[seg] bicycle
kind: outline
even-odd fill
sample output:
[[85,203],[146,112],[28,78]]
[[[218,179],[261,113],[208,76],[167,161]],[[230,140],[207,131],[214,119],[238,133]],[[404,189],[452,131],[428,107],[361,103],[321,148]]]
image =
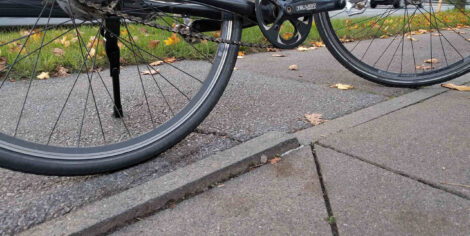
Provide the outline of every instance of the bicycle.
[[[369,0],[198,0],[159,1],[155,0],[46,0],[34,26],[23,32],[12,31],[0,33],[0,101],[0,166],[18,171],[48,175],[81,175],[101,173],[123,169],[157,156],[180,141],[196,128],[211,111],[221,96],[231,76],[240,47],[271,48],[270,44],[242,42],[242,29],[257,26],[272,46],[284,49],[295,48],[307,40],[314,21],[322,41],[337,60],[352,72],[368,80],[389,86],[416,87],[439,83],[467,73],[470,69],[470,61],[465,30],[469,24],[467,10],[459,8],[448,12],[461,17],[454,21],[446,12],[436,13],[431,1],[407,0],[405,6],[398,9],[388,6],[371,10]],[[71,17],[58,24],[50,24],[51,12],[59,7]],[[65,78],[42,80],[50,76],[47,71],[65,74]],[[16,82],[13,76],[26,78]],[[126,57],[131,60],[124,68]],[[66,70],[66,64],[70,67],[70,76]],[[145,35],[144,40],[136,35]],[[65,49],[57,50],[58,45]]]

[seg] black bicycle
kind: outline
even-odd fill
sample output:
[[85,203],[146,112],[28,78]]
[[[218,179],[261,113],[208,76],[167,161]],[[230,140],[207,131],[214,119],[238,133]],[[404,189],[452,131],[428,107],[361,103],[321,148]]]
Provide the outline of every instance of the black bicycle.
[[[449,8],[437,13],[432,1],[406,0],[404,6],[396,8],[390,5],[371,10],[369,0],[211,0],[45,0],[40,14],[33,27],[0,30],[0,162],[0,166],[14,170],[47,175],[83,175],[113,171],[131,166],[156,156],[179,142],[197,127],[215,106],[230,79],[240,47],[274,47],[288,49],[297,47],[312,36],[311,31],[315,26],[323,42],[336,59],[352,72],[368,80],[389,86],[416,87],[439,83],[467,73],[470,69],[470,48],[466,33],[470,24],[465,7]],[[257,25],[270,45],[242,41],[242,29]],[[58,23],[50,16],[59,7],[70,17]],[[54,72],[59,78],[47,79]]]

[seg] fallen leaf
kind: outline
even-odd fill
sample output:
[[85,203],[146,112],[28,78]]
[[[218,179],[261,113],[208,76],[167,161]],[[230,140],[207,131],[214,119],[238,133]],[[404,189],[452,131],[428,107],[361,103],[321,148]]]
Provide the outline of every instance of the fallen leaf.
[[266,51],[269,52],[279,52],[282,50],[278,48],[267,48]]
[[419,40],[410,36],[407,36],[406,38],[412,41],[417,41]]
[[461,86],[456,85],[451,83],[447,83],[445,84],[441,84],[441,86],[447,88],[456,90],[461,91],[470,91],[470,86],[461,85]]
[[154,40],[150,39],[149,42],[149,48],[155,48],[160,44],[160,40]]
[[439,62],[438,59],[434,58],[432,58],[430,59],[424,60],[425,64],[426,63],[432,64],[430,63],[435,64]]
[[297,51],[302,52],[313,50],[317,49],[319,47],[312,46],[314,47],[307,47],[309,48],[301,46],[297,48]]
[[125,45],[120,42],[118,42],[118,47],[121,49],[124,47],[124,46]]
[[382,39],[385,39],[389,37],[387,35],[383,35],[379,37]]
[[274,158],[269,160],[270,165],[271,164],[275,164],[279,163],[282,159],[279,157],[274,157]]
[[306,114],[304,115],[307,120],[314,126],[316,126],[326,122],[327,121],[323,119],[322,114],[318,114],[314,113],[312,114]]
[[289,32],[282,34],[282,37],[285,39],[289,39],[293,37],[293,33]]
[[150,70],[146,70],[141,72],[142,75],[154,75],[159,73],[159,70],[156,70],[152,69]]
[[91,58],[95,56],[96,52],[95,48],[91,48],[89,52],[89,57]]
[[320,42],[315,42],[315,46],[318,47],[324,47],[325,46],[323,42],[319,41]]
[[59,77],[65,77],[69,75],[68,71],[69,73],[69,70],[68,69],[63,67],[64,66],[58,65],[56,69],[57,73],[54,74],[54,76]]
[[336,88],[342,90],[346,90],[353,89],[354,87],[354,86],[346,84],[338,83],[329,87],[334,88]]
[[137,36],[133,36],[133,38],[132,38],[134,42],[135,42],[139,41],[139,37]]
[[41,73],[36,77],[41,80],[48,79],[50,78],[49,72],[43,72]]
[[151,66],[158,66],[164,64],[164,61],[155,61],[149,64]]
[[290,67],[287,69],[292,70],[294,71],[299,70],[299,67],[298,66],[294,64],[295,65],[288,66]]
[[1,58],[0,56],[0,72],[4,71],[6,65],[7,59],[7,58],[2,56]]
[[58,48],[54,48],[53,51],[52,51],[55,56],[60,57],[65,55],[65,51],[62,49]]
[[283,54],[272,54],[272,57],[287,57]]
[[237,58],[239,59],[243,59],[245,55],[246,54],[242,51],[239,51],[238,54]]
[[166,58],[165,57],[164,62],[170,64],[175,62],[176,60],[176,58],[174,57],[170,57],[172,58]]
[[176,33],[172,33],[174,34],[171,36],[166,40],[164,40],[165,45],[168,46],[179,43],[181,40]]

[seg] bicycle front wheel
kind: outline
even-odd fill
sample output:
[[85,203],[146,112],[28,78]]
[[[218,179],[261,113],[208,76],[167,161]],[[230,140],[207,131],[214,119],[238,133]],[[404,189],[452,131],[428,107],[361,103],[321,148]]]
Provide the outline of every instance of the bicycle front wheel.
[[367,9],[361,14],[349,16],[346,10],[320,13],[315,15],[315,20],[318,31],[325,44],[334,57],[345,67],[356,74],[370,81],[390,86],[407,87],[416,87],[434,84],[449,80],[469,72],[470,68],[469,13],[465,8],[456,8],[450,4],[445,4],[439,13],[437,10],[437,4],[430,1],[404,0],[405,4],[401,4],[397,9],[390,5],[385,5],[375,9]]
[[[112,171],[128,167],[157,156],[187,136],[210,112],[222,94],[229,80],[236,61],[239,46],[193,39],[186,39],[176,34],[148,26],[149,21],[171,28],[178,27],[189,27],[191,23],[205,18],[159,12],[157,8],[153,14],[148,14],[150,7],[136,7],[125,12],[136,15],[153,17],[142,22],[136,22],[126,19],[117,19],[118,29],[110,29],[111,20],[103,18],[89,20],[77,19],[72,15],[70,19],[53,19],[50,14],[58,7],[54,5],[43,7],[38,18],[32,22],[32,26],[0,29],[0,166],[14,170],[47,175],[86,175]],[[241,21],[236,17],[223,15],[221,20],[210,20],[212,29],[216,23],[221,29],[205,33],[228,40],[239,41],[241,37]],[[111,72],[106,54],[113,52],[113,45],[107,45],[111,40],[117,40],[118,58],[122,67]],[[122,113],[116,115],[118,94],[122,103]],[[120,70],[118,84],[111,76]]]

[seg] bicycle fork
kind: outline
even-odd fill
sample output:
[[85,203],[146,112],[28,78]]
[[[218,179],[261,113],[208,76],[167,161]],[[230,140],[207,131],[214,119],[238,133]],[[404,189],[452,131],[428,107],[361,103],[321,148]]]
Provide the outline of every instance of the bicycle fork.
[[110,65],[110,75],[112,78],[113,89],[114,105],[114,116],[117,118],[123,118],[123,111],[121,102],[120,89],[120,82],[119,78],[120,72],[120,49],[118,45],[118,38],[120,34],[120,18],[115,16],[109,16],[105,18],[104,26],[105,26],[104,30],[103,35],[105,39],[105,48],[106,52]]

